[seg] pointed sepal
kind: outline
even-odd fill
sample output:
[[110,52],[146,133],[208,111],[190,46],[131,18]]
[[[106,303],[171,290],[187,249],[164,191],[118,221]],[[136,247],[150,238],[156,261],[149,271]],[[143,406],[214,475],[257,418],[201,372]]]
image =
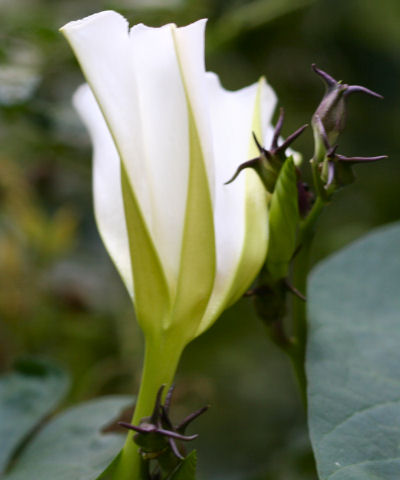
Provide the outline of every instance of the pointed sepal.
[[284,120],[284,109],[280,108],[280,114],[273,135],[270,148],[267,149],[262,146],[255,133],[253,131],[253,138],[259,152],[259,156],[243,163],[239,166],[233,176],[224,184],[229,184],[233,182],[244,169],[251,168],[258,174],[269,194],[273,192],[281,169],[287,157],[285,152],[289,147],[303,132],[309,126],[306,124],[302,126],[290,135],[287,138],[281,145],[278,145],[279,140]]

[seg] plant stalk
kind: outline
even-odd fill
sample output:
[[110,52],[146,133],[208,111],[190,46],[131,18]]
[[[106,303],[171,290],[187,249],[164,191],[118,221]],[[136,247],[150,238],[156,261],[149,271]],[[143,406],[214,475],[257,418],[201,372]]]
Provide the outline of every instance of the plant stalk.
[[[293,332],[294,345],[290,351],[290,355],[293,366],[298,382],[304,406],[307,407],[307,383],[305,369],[305,362],[307,338],[307,321],[306,302],[294,295],[292,306]],[[315,225],[325,205],[325,203],[319,195],[311,211],[300,227],[299,240],[300,249],[294,260],[293,269],[293,284],[303,295],[307,297],[307,281],[310,265],[310,256],[312,243],[315,233]]]
[[[153,410],[157,393],[161,385],[166,385],[165,391],[171,386],[177,367],[178,363],[184,347],[177,346],[176,342],[170,342],[164,338],[156,341],[147,341],[146,345],[143,370],[141,383],[133,417],[131,423],[134,425],[139,425],[141,419],[150,416]],[[139,453],[139,447],[134,443],[133,438],[134,432],[129,431],[114,475],[112,480],[141,480],[141,464],[142,460]]]

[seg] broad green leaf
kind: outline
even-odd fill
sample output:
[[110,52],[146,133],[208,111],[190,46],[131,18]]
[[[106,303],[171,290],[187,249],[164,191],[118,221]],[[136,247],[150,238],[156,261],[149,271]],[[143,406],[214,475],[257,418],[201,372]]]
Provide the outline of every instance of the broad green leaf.
[[270,234],[267,259],[267,267],[273,278],[277,279],[286,277],[288,273],[289,263],[294,253],[296,245],[296,236],[299,219],[298,203],[297,176],[293,158],[289,157],[285,162],[281,170],[273,193],[271,199],[269,214],[269,226]]
[[400,476],[400,224],[395,224],[378,230],[323,262],[312,272],[309,288],[309,320],[310,326],[307,361],[310,434],[321,480],[398,480]]
[[0,379],[0,475],[6,468],[8,463],[20,445],[41,421],[60,403],[67,391],[69,383],[66,373],[60,368],[41,359],[27,358],[18,361],[15,365],[13,371],[4,375]]
[[170,480],[196,480],[196,475],[197,455],[194,449],[183,461],[176,472],[172,476]]
[[52,480],[95,480],[118,453],[123,445],[126,436],[114,432],[102,431],[120,414],[123,409],[133,402],[131,397],[115,396],[94,400],[70,409],[61,414],[42,429],[23,451],[17,462],[8,474],[4,476],[4,480],[25,480],[29,479]]

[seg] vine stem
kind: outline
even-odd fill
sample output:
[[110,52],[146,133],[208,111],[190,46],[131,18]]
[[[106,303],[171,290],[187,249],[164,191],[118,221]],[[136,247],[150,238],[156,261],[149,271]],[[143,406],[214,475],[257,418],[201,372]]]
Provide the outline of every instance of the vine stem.
[[[171,386],[184,346],[177,345],[176,341],[172,342],[165,338],[146,342],[146,345],[143,370],[140,388],[131,424],[138,425],[143,418],[151,415],[154,405],[157,393],[161,385],[166,385],[165,392]],[[139,448],[133,441],[134,432],[129,431],[114,475],[112,480],[141,480],[141,458],[139,454]]]
[[[307,383],[305,369],[305,361],[307,338],[307,314],[305,301],[295,296],[292,305],[293,335],[293,345],[289,352],[292,363],[299,386],[304,406],[307,407]],[[301,247],[294,260],[293,267],[293,285],[305,296],[307,296],[307,277],[309,272],[310,262],[310,255],[312,243],[315,233],[315,225],[325,205],[324,201],[319,195],[311,211],[304,221],[300,228],[299,235],[299,244]]]

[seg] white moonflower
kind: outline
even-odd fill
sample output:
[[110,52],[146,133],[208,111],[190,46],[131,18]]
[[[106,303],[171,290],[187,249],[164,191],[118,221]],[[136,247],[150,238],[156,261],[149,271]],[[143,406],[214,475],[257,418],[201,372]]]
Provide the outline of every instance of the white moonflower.
[[239,165],[256,154],[252,131],[262,140],[271,130],[270,121],[276,102],[275,94],[264,80],[235,92],[224,90],[215,74],[204,71],[204,19],[180,29],[173,24],[154,29],[140,24],[129,29],[127,21],[114,11],[105,11],[65,25],[62,29],[80,64],[88,83],[79,88],[74,97],[74,103],[91,135],[94,151],[94,192],[95,214],[101,236],[134,302],[138,320],[148,339],[159,340],[161,336],[174,338],[173,343],[184,345],[209,327],[225,308],[232,304],[244,293],[264,262],[268,241],[267,194],[257,174],[249,169],[229,185],[224,185]]

